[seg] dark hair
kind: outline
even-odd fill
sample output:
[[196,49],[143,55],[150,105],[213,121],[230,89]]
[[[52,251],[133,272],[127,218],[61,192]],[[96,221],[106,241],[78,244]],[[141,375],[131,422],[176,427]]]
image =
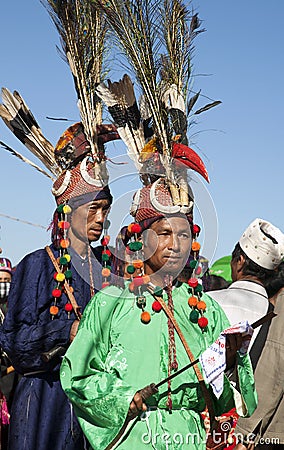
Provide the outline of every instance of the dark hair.
[[261,281],[264,282],[268,281],[275,275],[275,271],[273,270],[266,269],[262,267],[250,259],[245,253],[242,249],[239,243],[237,243],[232,253],[232,261],[236,260],[234,259],[239,259],[240,256],[243,256],[245,261],[242,270],[243,275],[248,275],[256,277]]
[[229,287],[231,283],[226,280],[221,276],[212,274],[209,274],[209,271],[206,271],[202,278],[204,292],[218,290],[225,289]]
[[284,262],[282,262],[277,269],[274,276],[266,283],[265,284],[265,288],[267,292],[269,298],[273,297],[283,286],[284,288]]

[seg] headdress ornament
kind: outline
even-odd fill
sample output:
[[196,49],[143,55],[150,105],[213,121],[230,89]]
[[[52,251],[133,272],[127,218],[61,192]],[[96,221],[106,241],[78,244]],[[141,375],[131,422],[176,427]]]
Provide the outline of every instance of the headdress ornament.
[[[44,136],[34,116],[20,94],[16,90],[12,94],[7,88],[2,88],[3,103],[0,107],[0,116],[15,135],[44,165],[47,171],[33,163],[5,144],[1,143],[4,148],[31,165],[55,182],[53,192],[57,200],[65,191],[64,200],[69,200],[68,194],[74,195],[79,193],[72,188],[75,179],[83,184],[82,194],[88,185],[88,190],[98,191],[108,184],[104,143],[118,137],[114,125],[102,125],[102,109],[101,102],[95,93],[95,86],[104,78],[103,53],[107,28],[103,15],[86,1],[80,0],[42,0],[42,4],[46,7],[60,35],[62,46],[61,54],[68,64],[72,73],[78,100],[78,105],[81,121],[71,126],[63,133],[55,147]],[[70,174],[75,167],[74,177]]]
[[154,202],[154,208],[164,213],[168,206],[169,212],[178,210],[186,213],[194,206],[188,190],[187,170],[191,169],[196,171],[209,181],[208,174],[203,162],[196,152],[188,146],[187,130],[190,117],[209,109],[220,102],[213,102],[200,109],[193,112],[194,106],[200,96],[200,92],[190,96],[189,84],[191,80],[193,40],[202,31],[197,14],[191,14],[181,0],[168,0],[164,2],[127,0],[123,2],[115,0],[93,0],[94,3],[104,11],[107,22],[114,33],[116,41],[125,54],[131,69],[135,73],[139,88],[142,94],[138,106],[132,81],[127,74],[117,82],[100,83],[96,91],[98,96],[105,102],[117,128],[118,133],[127,146],[129,156],[134,160],[144,186],[155,183],[161,177],[170,191],[173,205],[163,205],[155,200],[155,191],[157,185],[152,189],[150,202]]

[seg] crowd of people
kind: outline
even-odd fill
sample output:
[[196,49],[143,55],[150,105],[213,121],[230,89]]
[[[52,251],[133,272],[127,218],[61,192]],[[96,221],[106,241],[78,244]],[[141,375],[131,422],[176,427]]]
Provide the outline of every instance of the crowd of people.
[[[53,2],[48,0],[46,4],[63,42],[63,49],[74,78],[81,120],[65,130],[54,148],[45,137],[23,99],[16,91],[12,95],[6,88],[0,115],[10,129],[34,154],[41,155],[41,160],[54,177],[52,191],[56,205],[52,220],[50,244],[27,255],[13,268],[9,258],[0,257],[0,322],[1,374],[0,382],[1,450],[140,450],[150,448],[161,450],[283,449],[284,395],[282,329],[284,274],[284,233],[266,220],[258,218],[243,226],[244,230],[231,254],[218,261],[210,268],[199,243],[201,230],[194,220],[194,194],[188,180],[187,170],[194,170],[209,182],[208,174],[202,159],[188,146],[188,114],[200,95],[189,97],[188,80],[191,75],[191,59],[185,62],[183,55],[192,51],[192,41],[201,31],[197,13],[192,15],[178,0],[157,11],[146,2],[131,0],[131,8],[114,0],[106,4],[99,2]],[[113,199],[107,166],[107,142],[121,139],[136,167],[142,184],[125,212],[131,215],[130,223],[117,232],[115,249],[110,247],[109,214]],[[133,83],[128,75],[115,82],[104,83],[104,65],[105,39],[114,35],[105,31],[110,27],[134,71],[142,95],[138,106]],[[176,41],[174,46],[166,39],[162,47],[166,54],[155,60],[158,29]],[[103,124],[102,107],[108,110],[113,123]],[[187,39],[176,39],[184,32]],[[205,105],[204,111],[217,105]],[[173,31],[178,21],[177,36]]]

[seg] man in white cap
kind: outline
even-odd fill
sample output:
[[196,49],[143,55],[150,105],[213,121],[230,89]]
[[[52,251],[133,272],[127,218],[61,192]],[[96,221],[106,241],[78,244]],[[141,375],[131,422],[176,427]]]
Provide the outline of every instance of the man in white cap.
[[[251,324],[267,313],[269,305],[267,292],[265,286],[270,279],[275,275],[275,271],[281,262],[284,256],[284,235],[280,230],[270,223],[264,220],[256,218],[248,227],[244,232],[235,247],[232,253],[231,267],[233,283],[226,289],[206,292],[221,305],[225,312],[231,324],[246,320]],[[259,331],[259,328],[255,330],[250,346],[251,347]]]

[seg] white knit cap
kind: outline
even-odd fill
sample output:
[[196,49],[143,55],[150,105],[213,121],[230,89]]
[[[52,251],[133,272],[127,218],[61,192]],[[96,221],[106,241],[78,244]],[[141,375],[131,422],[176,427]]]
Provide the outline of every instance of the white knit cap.
[[[276,227],[267,221],[257,218],[252,222],[244,232],[239,241],[239,243],[242,249],[249,258],[263,268],[271,270],[275,269],[281,262],[284,257],[284,234]],[[276,242],[275,244],[267,235],[271,236]]]

